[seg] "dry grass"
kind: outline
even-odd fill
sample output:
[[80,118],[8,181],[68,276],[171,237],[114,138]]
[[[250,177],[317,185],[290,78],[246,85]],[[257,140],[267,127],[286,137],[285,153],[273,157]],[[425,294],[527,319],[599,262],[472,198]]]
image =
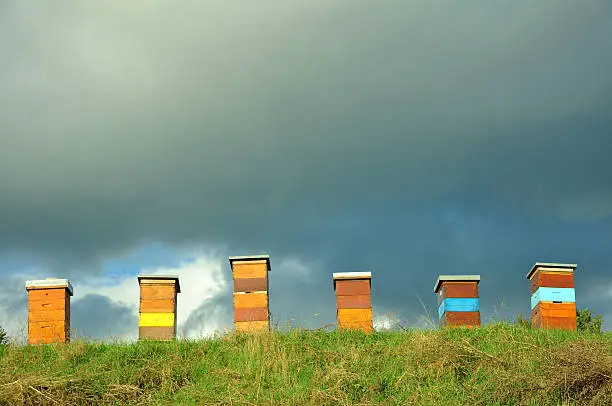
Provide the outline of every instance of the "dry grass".
[[252,335],[230,335],[208,340],[165,343],[111,344],[79,342],[68,345],[27,347],[5,346],[0,357],[0,404],[17,405],[92,404],[223,404],[246,405],[258,404],[369,405],[377,404],[490,405],[556,405],[565,404],[588,405],[612,405],[612,335],[533,331],[509,325],[499,324],[480,329],[415,331],[367,334],[352,332],[298,331]]

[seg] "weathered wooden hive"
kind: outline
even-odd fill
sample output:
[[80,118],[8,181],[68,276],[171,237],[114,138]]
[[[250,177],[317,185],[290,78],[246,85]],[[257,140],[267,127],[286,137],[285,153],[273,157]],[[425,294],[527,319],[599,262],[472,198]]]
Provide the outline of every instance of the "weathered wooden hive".
[[357,329],[369,332],[373,331],[372,305],[371,296],[371,272],[345,272],[343,273],[333,273],[333,277],[334,289],[336,293],[338,327],[342,329]]
[[438,305],[439,327],[456,327],[461,326],[476,327],[481,325],[478,286],[480,279],[480,275],[440,275],[438,278],[434,287],[434,293],[437,293],[438,301]]
[[576,305],[574,281],[575,264],[536,263],[527,275],[530,283],[532,318],[532,326],[536,328],[555,329],[576,330]]
[[139,275],[138,280],[140,288],[139,331],[139,339],[158,340],[171,340],[176,337],[177,303],[177,294],[180,293],[179,275]]
[[256,255],[252,256],[234,256],[229,258],[232,273],[234,290],[233,296],[234,318],[234,324],[236,331],[264,331],[270,329],[269,297],[268,292],[269,285],[268,280],[268,273],[271,269],[269,255]]
[[66,343],[70,341],[70,298],[73,294],[73,287],[67,279],[60,279],[51,278],[43,280],[38,280],[26,281],[25,287],[28,294],[28,344]]

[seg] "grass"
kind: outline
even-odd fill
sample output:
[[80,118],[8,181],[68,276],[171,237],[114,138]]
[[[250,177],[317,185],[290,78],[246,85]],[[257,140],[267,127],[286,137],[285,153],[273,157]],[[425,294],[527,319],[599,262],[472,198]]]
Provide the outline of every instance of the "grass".
[[119,343],[114,344],[78,342],[67,345],[23,346],[11,345],[0,347],[0,404],[32,405],[81,404],[197,405],[216,404],[239,405],[267,404],[290,405],[352,405],[356,404],[425,405],[612,405],[612,333],[592,334],[556,331],[531,330],[504,323],[476,329],[421,330],[367,334],[356,332],[299,331],[246,335],[234,334],[198,341]]

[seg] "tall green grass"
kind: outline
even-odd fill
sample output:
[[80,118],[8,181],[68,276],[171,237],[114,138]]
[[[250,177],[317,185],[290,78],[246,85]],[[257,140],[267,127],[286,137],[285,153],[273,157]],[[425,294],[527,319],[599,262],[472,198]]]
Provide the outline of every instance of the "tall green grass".
[[197,341],[118,343],[113,344],[78,342],[66,345],[26,346],[9,345],[0,348],[0,404],[32,405],[79,404],[201,405],[212,404],[242,405],[265,404],[292,405],[364,405],[379,404],[402,405],[550,405],[573,404],[612,405],[612,334],[590,334],[556,331],[531,330],[507,324],[497,324],[477,329],[421,330],[367,334],[357,332],[294,331],[249,335],[235,334]]

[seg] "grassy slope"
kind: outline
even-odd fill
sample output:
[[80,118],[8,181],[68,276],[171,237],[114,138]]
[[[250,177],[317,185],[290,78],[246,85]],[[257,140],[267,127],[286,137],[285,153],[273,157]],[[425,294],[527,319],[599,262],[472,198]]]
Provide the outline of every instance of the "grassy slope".
[[357,332],[305,332],[273,333],[253,336],[233,335],[207,340],[163,343],[109,344],[79,342],[63,346],[7,346],[0,350],[0,404],[261,404],[299,405],[304,404],[432,404],[448,405],[505,404],[612,404],[612,334],[589,335],[565,332],[532,331],[513,326],[500,324],[480,329],[439,330],[365,334]]

